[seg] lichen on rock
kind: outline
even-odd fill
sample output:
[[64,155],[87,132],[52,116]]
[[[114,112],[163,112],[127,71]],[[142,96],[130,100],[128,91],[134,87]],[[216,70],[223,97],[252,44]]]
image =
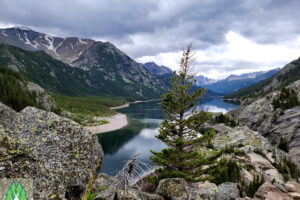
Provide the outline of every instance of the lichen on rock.
[[55,195],[55,199],[82,199],[91,187],[94,179],[98,173],[102,164],[103,152],[96,136],[87,131],[80,125],[72,120],[61,117],[53,113],[41,110],[31,107],[27,107],[19,113],[17,113],[9,129],[0,129],[0,166],[5,168],[4,173],[0,170],[0,176],[13,178],[24,177],[28,177],[33,178],[34,190],[34,199],[49,199]]

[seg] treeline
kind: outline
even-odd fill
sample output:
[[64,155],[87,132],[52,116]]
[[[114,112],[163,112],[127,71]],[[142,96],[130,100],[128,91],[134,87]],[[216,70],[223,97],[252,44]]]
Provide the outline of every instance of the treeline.
[[124,98],[120,97],[121,98],[113,97],[74,97],[68,96],[54,95],[54,98],[56,102],[58,107],[63,110],[69,111],[71,114],[71,119],[83,125],[87,125],[96,122],[94,119],[95,116],[99,117],[110,116],[116,114],[116,112],[115,111],[110,109],[109,107],[118,106],[126,103],[128,100]]
[[227,115],[225,115],[222,113],[216,116],[215,117],[215,122],[218,123],[224,123],[226,125],[233,127],[237,126],[239,124],[236,121],[229,116]]
[[298,98],[297,93],[295,90],[283,87],[280,91],[280,95],[276,98],[273,99],[272,104],[273,105],[275,109],[278,108],[285,110],[299,105],[299,101]]
[[19,73],[10,69],[10,68],[4,66],[0,66],[0,101],[13,109],[17,111],[19,111],[28,106],[40,107],[35,101],[36,96],[36,92],[32,92],[32,93],[25,89],[27,82],[23,76]]

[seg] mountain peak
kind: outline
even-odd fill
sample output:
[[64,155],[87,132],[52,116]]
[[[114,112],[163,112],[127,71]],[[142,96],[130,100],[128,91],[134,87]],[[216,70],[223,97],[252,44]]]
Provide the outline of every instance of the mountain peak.
[[25,31],[34,31],[29,28],[25,26],[16,26],[11,28],[15,29],[19,29]]
[[173,71],[169,68],[165,66],[160,66],[156,64],[156,63],[152,61],[153,62],[148,62],[141,65],[150,72],[157,75],[171,74]]
[[9,44],[21,48],[25,50],[33,51],[42,50],[56,59],[66,63],[72,65],[73,61],[75,60],[95,42],[94,40],[74,37],[66,37],[68,38],[57,37],[35,31],[27,27],[21,26],[16,26],[11,28],[1,29],[0,34],[0,43]]

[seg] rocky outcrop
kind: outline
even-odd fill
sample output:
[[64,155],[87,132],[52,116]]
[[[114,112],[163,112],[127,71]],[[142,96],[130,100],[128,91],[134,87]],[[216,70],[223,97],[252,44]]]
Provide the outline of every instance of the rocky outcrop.
[[16,112],[0,102],[0,126],[3,126],[5,128],[10,127],[12,124],[14,118],[16,117],[17,113],[18,112]]
[[293,200],[294,198],[290,195],[287,193],[282,191],[277,187],[276,186],[266,182],[262,185],[260,187],[257,192],[256,192],[254,196],[254,200],[263,200],[261,199],[268,200]]
[[[263,97],[258,99],[251,103],[249,103],[249,100],[245,100],[240,107],[236,110],[231,112],[235,119],[239,121],[240,125],[245,125],[252,129],[257,131],[268,139],[274,145],[278,145],[280,141],[280,137],[287,141],[290,149],[289,154],[294,157],[297,162],[300,163],[300,108],[296,107],[289,109],[285,110],[284,112],[279,109],[275,109],[272,104],[273,99],[279,95],[280,91],[275,91]],[[286,87],[297,91],[298,97],[300,101],[300,79]]]
[[92,187],[93,182],[101,167],[102,163],[103,152],[96,137],[86,130],[80,125],[68,119],[60,117],[53,113],[44,111],[31,107],[27,107],[14,117],[11,128],[0,129],[0,168],[5,170],[0,170],[0,177],[16,178],[25,177],[33,179],[34,199],[64,199],[80,199],[84,198]]
[[[160,180],[160,182],[150,190],[151,194],[139,191],[138,188],[129,187],[127,191],[122,188],[111,188],[114,177],[108,177],[107,175],[101,174],[95,182],[97,184],[93,189],[98,192],[96,199],[101,200],[126,199],[141,199],[142,196],[147,199],[157,199],[161,198],[168,199],[213,200],[238,199],[251,200],[246,196],[254,193],[249,193],[247,186],[254,182],[255,178],[260,177],[260,179],[265,181],[285,196],[292,196],[288,193],[297,193],[296,189],[297,185],[285,182],[285,177],[289,176],[288,171],[286,174],[279,165],[284,165],[284,158],[290,158],[288,154],[273,146],[267,139],[257,132],[250,129],[246,126],[239,126],[232,128],[219,123],[211,140],[210,146],[202,143],[190,145],[189,150],[201,152],[201,156],[214,157],[214,161],[210,163],[206,162],[201,167],[201,172],[200,177],[194,177],[196,182],[188,182],[181,178],[169,178]],[[235,181],[216,184],[214,177],[218,175],[215,169],[220,168],[225,170],[225,166],[219,165],[224,159],[235,162],[238,166],[240,170],[239,172],[240,176]],[[228,175],[236,175],[231,170]],[[267,190],[263,189],[261,194],[265,194]],[[215,128],[215,125],[210,125],[209,128]],[[139,188],[143,189],[142,184]],[[271,193],[268,195],[274,195]]]
[[211,183],[208,181],[205,182],[191,183],[188,188],[189,192],[189,199],[194,200],[200,199],[207,200],[217,200],[218,196],[218,190],[217,186],[213,183]]
[[181,200],[179,199],[185,200],[183,199],[188,199],[188,189],[186,180],[185,180],[181,178],[174,178],[170,179],[164,179],[160,181],[158,186],[156,190],[156,193],[159,194],[168,199],[177,200]]
[[223,183],[218,186],[218,200],[225,200],[236,199],[240,197],[239,192],[239,190],[236,183],[232,183],[226,182],[228,183]]
[[[215,136],[213,144],[215,148],[220,150],[226,147],[234,147],[234,153],[223,156],[229,159],[233,159],[240,163],[241,168],[242,166],[241,175],[245,183],[248,184],[253,180],[254,176],[263,176],[266,181],[271,182],[274,180],[280,183],[284,183],[283,176],[279,172],[275,165],[279,164],[284,158],[289,158],[292,160],[294,159],[286,153],[273,146],[269,141],[260,134],[245,126],[243,127],[237,127],[229,129],[227,133],[223,134],[218,134]],[[246,166],[251,166],[250,168]]]
[[57,108],[57,106],[55,101],[48,93],[47,94],[43,88],[36,84],[31,82],[27,82],[26,88],[29,92],[33,93],[33,91],[36,95],[36,96],[35,100],[37,104],[42,106],[43,109],[47,111],[51,111],[51,109],[53,109]]

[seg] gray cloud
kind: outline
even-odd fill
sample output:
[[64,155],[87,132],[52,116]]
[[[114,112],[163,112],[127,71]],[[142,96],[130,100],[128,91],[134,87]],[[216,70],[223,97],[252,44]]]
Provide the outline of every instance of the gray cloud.
[[212,46],[226,43],[225,36],[230,30],[236,32],[257,43],[264,44],[278,44],[293,40],[300,36],[300,1],[296,0],[202,0],[189,0],[185,1],[175,0],[143,0],[112,0],[53,0],[49,1],[29,0],[1,0],[0,24],[15,24],[28,26],[42,32],[51,33],[60,36],[75,36],[108,40],[114,43],[131,56],[135,58],[180,50],[190,42],[194,42],[194,49],[204,50]]

